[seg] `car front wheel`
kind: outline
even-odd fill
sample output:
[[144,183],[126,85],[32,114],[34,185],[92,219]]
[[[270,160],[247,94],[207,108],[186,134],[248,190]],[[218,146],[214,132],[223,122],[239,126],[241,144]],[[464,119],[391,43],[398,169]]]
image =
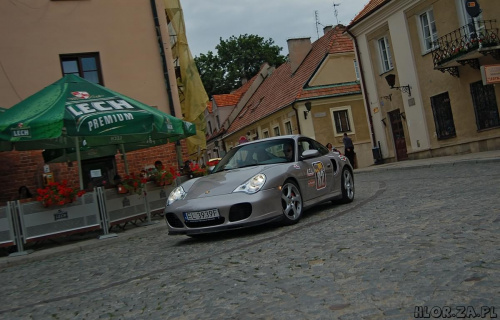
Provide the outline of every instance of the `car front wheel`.
[[286,181],[282,188],[282,192],[281,201],[283,210],[284,222],[285,225],[290,225],[294,224],[298,222],[301,216],[302,212],[302,199],[300,191],[298,187],[294,182],[290,181]]

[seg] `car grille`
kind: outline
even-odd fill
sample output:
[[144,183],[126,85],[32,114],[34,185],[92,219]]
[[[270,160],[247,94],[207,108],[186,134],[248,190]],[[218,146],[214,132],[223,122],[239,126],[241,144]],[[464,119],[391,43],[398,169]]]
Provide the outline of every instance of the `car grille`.
[[165,218],[167,222],[171,227],[178,228],[183,228],[184,226],[180,219],[178,219],[176,215],[173,213],[166,213],[165,216]]
[[247,218],[251,215],[252,211],[252,207],[250,203],[242,203],[231,206],[229,214],[229,221],[232,222],[239,221]]
[[212,220],[202,221],[185,221],[186,226],[189,228],[196,228],[214,226],[223,224],[225,220],[224,217],[220,217],[220,218]]

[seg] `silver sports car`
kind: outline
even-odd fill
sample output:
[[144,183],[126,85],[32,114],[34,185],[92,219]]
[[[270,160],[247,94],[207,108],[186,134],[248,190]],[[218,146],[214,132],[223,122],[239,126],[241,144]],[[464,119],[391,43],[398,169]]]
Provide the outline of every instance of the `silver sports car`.
[[280,220],[285,224],[293,224],[299,221],[305,209],[319,203],[332,200],[339,200],[344,203],[354,201],[354,187],[353,170],[347,158],[337,153],[331,152],[317,141],[301,135],[290,135],[263,139],[242,144],[231,149],[216,166],[210,175],[189,180],[174,189],[168,197],[165,212],[165,217],[170,235],[184,234],[193,236],[201,234],[253,226],[273,221]]

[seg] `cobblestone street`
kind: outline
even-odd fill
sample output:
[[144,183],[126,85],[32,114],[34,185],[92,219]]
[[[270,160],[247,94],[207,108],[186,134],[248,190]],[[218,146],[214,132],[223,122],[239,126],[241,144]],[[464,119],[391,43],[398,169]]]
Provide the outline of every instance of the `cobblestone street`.
[[131,237],[103,240],[80,251],[67,252],[10,266],[0,266],[0,318],[5,319],[415,319],[417,307],[469,306],[479,311],[482,307],[494,308],[500,316],[500,162],[442,164],[437,166],[365,171],[355,174],[356,200],[348,205],[324,204],[307,211],[299,224],[289,227],[269,226],[196,239],[183,236],[169,236],[163,221]]

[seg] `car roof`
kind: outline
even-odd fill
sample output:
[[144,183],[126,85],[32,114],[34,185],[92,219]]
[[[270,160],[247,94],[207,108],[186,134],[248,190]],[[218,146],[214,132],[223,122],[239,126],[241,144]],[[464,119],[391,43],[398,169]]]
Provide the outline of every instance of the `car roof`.
[[[297,140],[302,137],[306,137],[302,135],[294,134],[296,135],[285,135],[272,137],[259,139],[257,140],[250,141],[240,145],[243,145],[252,144],[261,142],[266,141],[278,140],[283,139],[292,139]],[[239,144],[238,146],[240,146]]]

